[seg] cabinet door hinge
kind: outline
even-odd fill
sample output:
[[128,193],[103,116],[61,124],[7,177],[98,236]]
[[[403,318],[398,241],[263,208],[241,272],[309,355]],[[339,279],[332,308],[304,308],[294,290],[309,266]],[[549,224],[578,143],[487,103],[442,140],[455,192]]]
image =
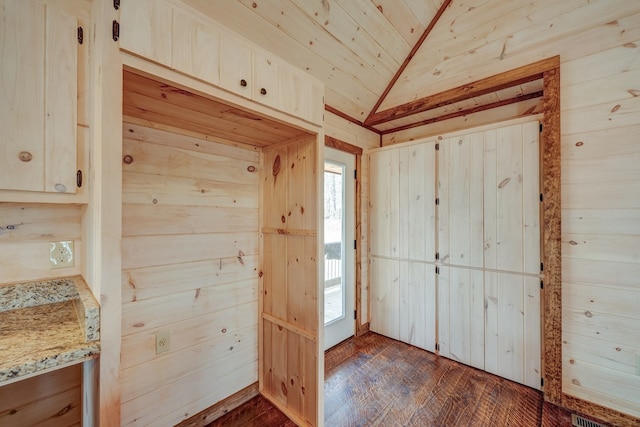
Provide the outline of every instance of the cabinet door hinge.
[[542,280],[540,282],[540,289],[544,289],[544,284]]
[[540,202],[543,202],[544,196],[543,198],[543,193],[540,193],[539,199],[540,197]]
[[440,147],[440,145],[441,144],[437,143],[435,145],[435,150],[438,151],[439,151]]
[[82,45],[83,43],[84,38],[83,29],[80,25],[77,29],[77,39],[79,44]]
[[541,272],[544,271],[544,266],[542,262],[540,264],[540,270]]
[[541,381],[540,382],[541,388],[544,387],[544,379],[545,378],[541,377]]
[[83,179],[82,172],[81,170],[77,170],[76,179],[76,183],[78,188],[80,188],[82,187],[82,183]]
[[436,252],[435,255],[435,259],[438,260],[439,260],[440,257],[439,252]]
[[539,125],[539,132],[542,132],[543,130],[543,125],[541,122]]
[[354,320],[357,320],[357,310],[354,310]]
[[438,351],[440,350],[439,345],[438,343],[435,343],[435,350]]
[[436,198],[435,200],[435,204],[438,205],[439,205],[440,201],[439,198]]
[[439,267],[437,265],[435,268],[435,273],[438,274],[440,273]]
[[114,41],[118,41],[120,34],[120,26],[118,22],[119,21],[113,20],[112,27],[112,37]]
[[113,0],[113,6],[115,10],[118,10],[120,7],[120,0]]

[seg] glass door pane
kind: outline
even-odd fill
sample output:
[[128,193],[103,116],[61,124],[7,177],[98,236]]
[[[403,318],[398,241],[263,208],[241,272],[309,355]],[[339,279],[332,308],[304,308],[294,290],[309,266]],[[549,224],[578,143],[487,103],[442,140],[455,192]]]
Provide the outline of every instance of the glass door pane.
[[325,278],[324,282],[325,312],[324,319],[325,325],[345,317],[345,289],[343,281],[344,261],[344,236],[345,232],[344,213],[344,166],[329,162],[325,162],[324,181],[324,234]]

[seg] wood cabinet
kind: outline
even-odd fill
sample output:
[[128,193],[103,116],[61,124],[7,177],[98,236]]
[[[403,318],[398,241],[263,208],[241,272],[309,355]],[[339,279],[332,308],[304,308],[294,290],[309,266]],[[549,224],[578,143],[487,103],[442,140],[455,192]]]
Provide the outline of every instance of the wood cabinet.
[[220,87],[247,98],[251,98],[253,82],[252,73],[252,50],[248,45],[239,39],[228,34],[224,34],[221,38],[220,43]]
[[199,79],[245,98],[315,124],[323,124],[324,90],[322,83],[262,49],[247,42],[227,29],[192,10],[168,1],[138,0],[124,0],[121,13],[120,48],[134,54]]
[[83,45],[79,44],[78,30],[79,20],[78,16],[57,3],[33,0],[27,1],[0,0],[0,20],[2,24],[0,31],[0,126],[2,130],[2,145],[0,149],[0,190],[11,190],[68,193],[76,193],[78,112],[78,86],[84,79],[79,79],[79,57],[85,57],[89,37],[83,37]]

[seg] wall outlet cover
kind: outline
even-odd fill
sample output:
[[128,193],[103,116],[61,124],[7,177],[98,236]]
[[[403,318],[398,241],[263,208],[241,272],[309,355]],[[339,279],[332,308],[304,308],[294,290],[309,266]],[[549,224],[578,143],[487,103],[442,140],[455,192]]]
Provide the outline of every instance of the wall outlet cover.
[[62,241],[58,242],[50,242],[50,268],[55,269],[73,267],[74,265],[74,245],[73,241]]
[[156,354],[159,354],[170,351],[170,331],[163,331],[156,334]]

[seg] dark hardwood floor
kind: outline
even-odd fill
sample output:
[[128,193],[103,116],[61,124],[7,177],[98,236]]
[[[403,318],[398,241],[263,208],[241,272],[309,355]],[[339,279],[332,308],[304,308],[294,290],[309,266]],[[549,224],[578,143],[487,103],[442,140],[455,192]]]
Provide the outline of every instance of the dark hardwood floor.
[[[540,392],[391,339],[372,333],[366,333],[360,337],[350,339],[327,351],[325,358],[325,425],[329,427],[355,426],[540,426],[542,421],[543,398]],[[294,426],[294,424],[262,397],[257,397],[214,422],[208,426]]]

